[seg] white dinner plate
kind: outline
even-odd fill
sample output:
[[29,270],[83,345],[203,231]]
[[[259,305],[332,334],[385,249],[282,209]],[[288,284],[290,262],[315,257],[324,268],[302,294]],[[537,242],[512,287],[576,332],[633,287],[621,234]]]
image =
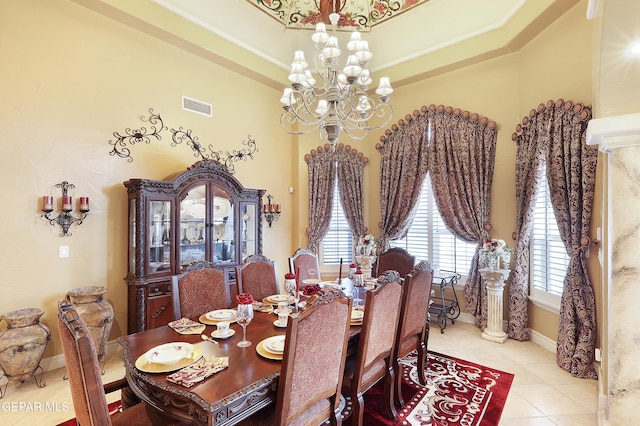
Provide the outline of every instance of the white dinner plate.
[[290,300],[290,296],[286,294],[275,294],[277,295],[268,296],[267,299],[272,302],[276,303],[283,302],[287,302]]
[[218,310],[212,311],[206,314],[206,318],[210,320],[219,321],[229,320],[230,319],[235,318],[236,314],[236,311],[232,309],[222,309]]
[[268,338],[263,341],[263,347],[269,352],[276,354],[282,354],[284,350],[285,342],[285,335],[279,335]]
[[147,351],[144,355],[145,360],[149,363],[167,365],[176,363],[183,359],[192,357],[194,352],[194,347],[192,344],[184,342],[171,342],[173,343],[168,343],[157,346]]
[[364,316],[364,311],[352,309],[351,314],[351,321],[355,322],[358,321],[362,321],[362,320]]

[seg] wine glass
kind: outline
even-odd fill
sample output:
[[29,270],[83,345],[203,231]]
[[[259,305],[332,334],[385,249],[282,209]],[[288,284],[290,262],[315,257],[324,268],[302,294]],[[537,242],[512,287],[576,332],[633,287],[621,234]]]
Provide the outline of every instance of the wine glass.
[[241,325],[243,329],[243,340],[237,343],[237,347],[248,347],[252,343],[246,340],[246,327],[251,321],[253,317],[253,304],[238,304],[237,309],[236,319],[237,323]]

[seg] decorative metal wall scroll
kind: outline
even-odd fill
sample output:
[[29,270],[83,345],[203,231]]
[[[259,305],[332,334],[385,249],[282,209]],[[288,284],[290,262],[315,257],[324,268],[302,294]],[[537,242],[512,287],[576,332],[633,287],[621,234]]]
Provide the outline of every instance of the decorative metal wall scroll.
[[[211,144],[205,147],[199,140],[197,136],[192,135],[192,129],[185,130],[180,127],[176,129],[169,129],[172,134],[172,141],[171,146],[175,147],[182,144],[189,146],[194,153],[194,157],[200,157],[204,160],[214,160],[226,166],[229,172],[233,174],[235,170],[234,163],[249,159],[254,159],[253,154],[258,151],[255,140],[248,134],[248,140],[241,143],[247,147],[239,150],[227,151],[216,151]],[[149,144],[154,139],[158,141],[162,140],[162,132],[168,129],[164,124],[160,114],[155,114],[153,108],[149,108],[149,117],[141,116],[140,120],[150,124],[149,128],[143,126],[136,129],[126,128],[123,135],[116,130],[113,134],[116,140],[109,140],[109,144],[113,146],[110,155],[116,155],[121,158],[125,158],[130,162],[134,161],[128,145],[132,146],[141,143]]]

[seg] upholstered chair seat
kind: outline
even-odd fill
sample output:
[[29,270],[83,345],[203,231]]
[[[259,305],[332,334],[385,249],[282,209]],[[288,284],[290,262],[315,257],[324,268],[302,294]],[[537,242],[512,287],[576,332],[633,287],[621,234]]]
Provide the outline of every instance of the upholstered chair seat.
[[428,311],[433,277],[433,273],[429,264],[425,261],[420,261],[405,278],[396,343],[396,350],[393,362],[393,367],[395,375],[395,403],[399,406],[403,406],[404,402],[400,391],[402,379],[402,367],[400,363],[401,359],[413,351],[417,351],[417,371],[420,384],[426,385],[425,369],[426,365],[428,336],[429,336],[430,319]]
[[336,289],[325,289],[309,299],[306,309],[291,315],[287,329],[285,347],[279,380],[276,404],[263,409],[241,424],[250,425],[319,425],[328,420],[331,425],[340,425],[342,421],[342,410],[340,390],[342,386],[346,357],[346,351],[349,335],[352,300]]
[[242,264],[235,267],[237,284],[239,293],[249,293],[253,296],[254,300],[261,300],[266,297],[279,293],[279,287],[276,263],[270,260],[262,254],[255,254],[246,258]]
[[397,415],[394,404],[394,374],[392,364],[395,354],[395,344],[403,289],[400,276],[397,271],[387,271],[378,278],[376,289],[367,292],[365,299],[364,317],[356,353],[349,356],[345,370],[342,392],[351,397],[353,408],[353,414],[352,425],[363,425],[364,403],[364,393],[379,381],[384,379],[384,403],[387,416],[392,419]]
[[[68,373],[68,377],[77,424],[82,425],[116,425],[131,426],[154,425],[171,425],[176,423],[144,403],[139,403],[128,408],[125,402],[128,386],[126,379],[121,380],[103,385],[95,344],[86,325],[73,306],[66,301],[58,301],[58,324],[64,356]],[[124,410],[120,413],[110,417],[105,393],[121,390]]]
[[412,270],[415,263],[415,257],[409,254],[406,250],[399,247],[395,247],[387,250],[379,255],[374,266],[374,271],[376,271],[376,277],[388,270],[394,270],[398,272],[403,279]]
[[190,264],[183,273],[172,277],[172,288],[174,315],[176,320],[185,317],[197,321],[201,315],[211,311],[230,307],[230,293],[226,274],[223,269],[210,262],[200,261]]
[[307,279],[320,279],[320,270],[319,261],[317,255],[309,249],[299,248],[294,252],[293,256],[289,258],[290,267],[290,271],[297,274],[299,270],[300,275],[299,280],[302,282]]

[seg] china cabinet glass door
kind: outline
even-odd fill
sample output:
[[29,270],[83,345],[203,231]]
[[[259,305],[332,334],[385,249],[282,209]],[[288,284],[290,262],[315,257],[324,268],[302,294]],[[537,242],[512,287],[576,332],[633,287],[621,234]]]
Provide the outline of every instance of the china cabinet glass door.
[[185,266],[193,262],[206,260],[206,244],[208,236],[206,230],[206,185],[200,185],[191,189],[185,198],[180,202],[179,223],[179,229],[180,233],[179,238],[180,250],[179,257],[181,265]]
[[255,203],[250,204],[246,203],[241,203],[240,207],[241,213],[241,257],[243,261],[246,257],[257,253],[257,207]]
[[151,273],[171,270],[171,201],[157,200],[150,201],[148,228],[149,268]]
[[222,264],[236,262],[235,243],[235,216],[234,218],[235,207],[231,197],[227,191],[215,184],[213,187],[212,212],[212,218],[214,234],[213,255],[213,262]]

